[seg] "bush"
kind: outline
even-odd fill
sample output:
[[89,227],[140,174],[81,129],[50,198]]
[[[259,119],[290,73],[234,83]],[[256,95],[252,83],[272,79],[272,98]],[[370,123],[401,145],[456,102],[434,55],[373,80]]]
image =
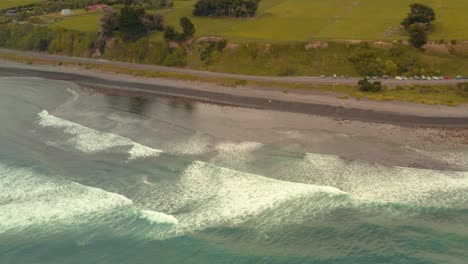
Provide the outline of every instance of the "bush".
[[382,75],[384,70],[385,66],[384,62],[377,56],[374,50],[367,46],[363,45],[353,52],[349,58],[350,62],[352,62],[357,72],[362,76],[378,76]]
[[224,16],[245,17],[254,16],[258,8],[260,0],[198,0],[194,7],[193,14],[196,16]]
[[168,41],[173,41],[177,39],[177,33],[174,27],[172,26],[166,26],[164,32],[164,38]]
[[461,96],[466,97],[468,98],[468,82],[464,82],[462,83],[458,83],[456,87],[458,92]]
[[164,64],[167,66],[185,66],[187,63],[187,53],[185,49],[186,48],[180,47],[176,48],[171,50],[171,51],[165,59]]
[[214,41],[198,43],[197,46],[198,51],[199,49],[200,55],[200,60],[204,62],[204,63],[208,65],[213,63],[216,59],[216,58],[220,56],[221,53],[226,46],[227,45],[227,41],[223,39],[224,40],[218,41]]
[[383,86],[382,86],[381,82],[377,81],[373,82],[369,82],[367,78],[364,78],[358,82],[359,90],[365,92],[379,92],[383,90]]

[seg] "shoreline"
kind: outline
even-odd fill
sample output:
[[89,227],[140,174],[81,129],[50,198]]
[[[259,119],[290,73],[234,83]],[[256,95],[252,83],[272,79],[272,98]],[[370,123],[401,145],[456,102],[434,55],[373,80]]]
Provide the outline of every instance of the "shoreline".
[[336,119],[410,126],[456,128],[468,128],[468,105],[453,107],[438,105],[434,106],[403,102],[362,100],[350,99],[346,100],[338,99],[335,95],[310,91],[296,90],[288,90],[288,94],[278,88],[252,87],[243,87],[231,88],[210,83],[136,77],[64,67],[48,66],[33,66],[12,62],[0,61],[0,73],[7,76],[28,77],[35,77],[58,80],[71,81],[85,88],[107,92],[143,93],[166,97],[170,97],[222,105],[315,115]]

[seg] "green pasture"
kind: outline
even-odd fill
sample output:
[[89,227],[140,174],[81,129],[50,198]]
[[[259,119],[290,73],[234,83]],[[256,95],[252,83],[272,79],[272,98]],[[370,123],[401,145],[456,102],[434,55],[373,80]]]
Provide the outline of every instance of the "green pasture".
[[2,10],[18,6],[21,6],[39,2],[40,2],[44,0],[0,0],[0,10]]
[[[239,19],[233,18],[205,18],[195,17],[191,15],[195,0],[174,0],[174,8],[162,11],[168,24],[178,24],[178,19],[183,16],[187,16],[191,18],[196,26],[198,36],[209,35],[220,35],[236,41],[274,41],[285,42],[304,41],[318,39],[352,39],[375,40],[393,40],[405,38],[399,30],[399,24],[408,11],[408,7],[414,0],[322,0],[262,0],[258,13],[256,17]],[[468,12],[468,0],[417,0],[420,2],[428,4],[434,8],[438,16],[435,24],[436,28],[431,38],[437,40],[468,40],[468,20],[466,16]]]
[[[73,30],[88,32],[97,32],[99,29],[99,20],[101,14],[96,12],[92,13],[83,13],[77,12],[79,13],[73,13],[77,15],[68,16],[70,17],[65,17],[52,25],[52,26],[56,27],[60,27]],[[77,11],[85,12],[81,10]]]

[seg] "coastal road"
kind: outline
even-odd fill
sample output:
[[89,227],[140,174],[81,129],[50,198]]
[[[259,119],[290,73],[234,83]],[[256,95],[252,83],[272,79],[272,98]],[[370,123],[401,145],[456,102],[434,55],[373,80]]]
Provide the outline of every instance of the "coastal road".
[[[309,84],[343,84],[352,85],[356,84],[360,78],[354,77],[346,79],[344,78],[325,78],[305,76],[284,77],[262,76],[258,76],[226,73],[203,71],[180,68],[161,66],[123,62],[111,61],[106,60],[67,56],[25,51],[21,51],[8,49],[0,48],[0,53],[7,54],[13,54],[41,59],[49,59],[73,63],[90,63],[94,64],[114,66],[131,69],[148,70],[163,72],[187,74],[190,75],[204,77],[210,77],[231,78],[258,81],[291,82]],[[381,82],[386,85],[405,85],[418,84],[431,85],[452,84],[456,84],[463,81],[454,79],[446,80],[408,80],[382,79]]]

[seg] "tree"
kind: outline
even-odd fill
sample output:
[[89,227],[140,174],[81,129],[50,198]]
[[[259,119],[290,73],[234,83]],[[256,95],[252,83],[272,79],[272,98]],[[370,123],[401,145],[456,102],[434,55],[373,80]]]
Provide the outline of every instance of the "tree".
[[161,14],[153,15],[145,13],[141,18],[141,20],[143,24],[148,32],[155,31],[153,30],[162,31],[164,28],[164,18]]
[[196,16],[226,16],[243,17],[254,16],[258,8],[260,0],[198,0],[194,6],[193,14]]
[[436,16],[434,10],[430,7],[423,4],[417,3],[415,4],[410,5],[410,12],[406,18],[402,21],[401,25],[405,27],[407,29],[413,24],[418,23],[427,26],[434,20],[436,19]]
[[177,39],[177,33],[174,27],[169,25],[170,26],[166,26],[164,32],[164,38],[168,41],[173,41]]
[[107,36],[111,36],[113,31],[117,30],[119,21],[118,20],[118,15],[112,11],[110,10],[106,10],[100,20],[101,29],[101,33],[102,33]]
[[414,47],[419,48],[423,47],[427,42],[427,34],[426,30],[424,26],[420,24],[412,24],[408,29],[409,37],[410,37],[409,41]]
[[182,28],[183,34],[184,39],[187,39],[193,37],[196,30],[194,24],[186,17],[182,17],[180,20],[180,24]]
[[195,32],[195,28],[192,22],[186,17],[182,17],[180,20],[180,26],[182,27],[183,31],[184,32],[177,32],[174,28],[173,26],[167,26],[164,31],[164,38],[168,41],[184,41],[192,37],[194,37],[193,36]]
[[127,5],[122,8],[120,13],[118,17],[119,30],[121,33],[123,39],[127,41],[134,41],[146,35],[147,31],[144,24],[142,23],[141,19],[145,13],[144,10],[139,8],[137,9]]

